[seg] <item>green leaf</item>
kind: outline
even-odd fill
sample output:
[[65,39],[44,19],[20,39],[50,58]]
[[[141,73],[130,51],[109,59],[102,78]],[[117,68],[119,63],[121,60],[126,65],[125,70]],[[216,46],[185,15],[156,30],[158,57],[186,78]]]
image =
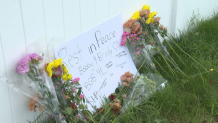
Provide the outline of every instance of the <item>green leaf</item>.
[[65,111],[69,114],[72,114],[73,110],[71,107],[67,107],[66,109],[65,107]]
[[119,87],[115,89],[115,92],[118,93],[120,92]]
[[85,108],[83,104],[79,104],[79,108],[82,109],[84,109]]
[[83,103],[85,103],[85,98],[83,98]]
[[79,97],[81,93],[81,88],[79,88],[79,90],[77,94]]

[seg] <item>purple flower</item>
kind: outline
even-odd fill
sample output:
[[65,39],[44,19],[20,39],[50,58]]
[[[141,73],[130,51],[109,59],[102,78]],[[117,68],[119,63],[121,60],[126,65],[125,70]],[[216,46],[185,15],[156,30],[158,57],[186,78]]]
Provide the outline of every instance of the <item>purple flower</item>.
[[28,64],[24,65],[20,65],[20,64],[16,67],[16,71],[21,74],[23,74],[27,73],[30,69],[29,70],[29,65]]
[[22,65],[23,66],[28,64],[31,60],[29,56],[25,56],[27,57],[22,58],[19,63],[19,65]]
[[136,43],[137,42],[133,42],[132,45],[135,45]]
[[29,57],[34,60],[41,60],[42,59],[38,54],[34,53],[30,54],[29,53]]

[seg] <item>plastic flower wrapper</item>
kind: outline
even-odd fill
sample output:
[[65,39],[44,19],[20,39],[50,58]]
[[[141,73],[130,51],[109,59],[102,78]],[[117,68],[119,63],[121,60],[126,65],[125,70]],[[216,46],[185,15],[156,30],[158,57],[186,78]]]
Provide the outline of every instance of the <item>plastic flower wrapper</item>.
[[138,105],[147,99],[151,95],[156,91],[164,87],[165,83],[167,83],[167,80],[166,80],[160,76],[154,73],[149,73],[145,75],[140,75],[135,77],[133,88],[131,88],[128,92],[128,96],[125,98],[124,103],[124,108],[126,108],[129,106],[127,105],[136,106]]
[[124,29],[123,37],[122,41],[121,46],[127,46],[130,52],[130,54],[137,68],[140,66],[144,59],[147,59],[145,65],[149,65],[151,68],[155,69],[155,66],[153,66],[152,58],[154,54],[158,53],[170,60],[172,63],[174,62],[169,55],[169,54],[166,49],[162,43],[158,38],[158,34],[160,34],[159,36],[164,37],[167,35],[167,28],[162,26],[160,30],[159,28],[160,22],[159,22],[161,18],[160,17],[156,17],[157,13],[158,12],[152,11],[154,12],[150,12],[150,6],[146,5],[144,5],[141,11],[139,11],[135,12],[130,20],[129,20],[123,25]]
[[53,85],[51,79],[48,75],[43,69],[45,60],[41,59],[43,58],[37,54],[34,53],[30,54],[20,60],[16,68],[16,73],[15,70],[11,71],[7,71],[5,76],[1,76],[0,78],[13,89],[19,93],[33,99],[36,99],[31,97],[36,94],[38,97],[37,102],[39,102],[41,106],[42,105],[44,110],[49,113],[55,115],[56,122],[65,123],[66,123],[64,116],[61,113],[58,106],[59,105]]

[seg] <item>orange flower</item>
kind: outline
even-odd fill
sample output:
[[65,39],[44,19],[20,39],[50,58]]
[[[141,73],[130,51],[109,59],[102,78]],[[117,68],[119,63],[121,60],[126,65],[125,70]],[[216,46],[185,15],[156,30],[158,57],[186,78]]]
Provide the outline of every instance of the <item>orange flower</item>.
[[[40,93],[35,93],[31,99],[30,100],[29,105],[29,109],[30,111],[34,110],[35,113],[36,111],[35,106],[36,108],[35,103],[37,103],[38,102],[39,94]],[[42,111],[43,110],[43,106],[39,103],[38,103],[39,105],[39,111]]]
[[126,82],[123,82],[122,85],[124,86],[128,86],[130,85]]
[[120,101],[121,100],[117,99],[112,100],[117,103],[120,103]]
[[70,98],[69,95],[64,95],[65,97],[65,99],[69,99]]
[[121,78],[122,81],[126,81],[127,79],[128,78],[124,75],[122,75]]

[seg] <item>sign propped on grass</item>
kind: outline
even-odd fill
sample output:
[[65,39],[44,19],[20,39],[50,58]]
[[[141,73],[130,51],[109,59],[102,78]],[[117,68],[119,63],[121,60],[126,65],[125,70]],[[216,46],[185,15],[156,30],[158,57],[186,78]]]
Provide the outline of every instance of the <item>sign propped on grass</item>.
[[103,23],[80,35],[64,43],[59,46],[54,48],[55,58],[63,58],[63,63],[68,67],[69,73],[73,75],[73,77],[80,77],[80,84],[82,87],[82,91],[86,98],[87,105],[89,110],[93,110],[92,106],[100,107],[101,100],[104,96],[107,97],[114,92],[120,81],[120,76],[124,73],[128,71],[132,73],[136,73],[137,71],[133,62],[130,56],[128,49],[120,46],[122,37],[123,30],[122,21],[122,17],[123,16],[119,15]]

